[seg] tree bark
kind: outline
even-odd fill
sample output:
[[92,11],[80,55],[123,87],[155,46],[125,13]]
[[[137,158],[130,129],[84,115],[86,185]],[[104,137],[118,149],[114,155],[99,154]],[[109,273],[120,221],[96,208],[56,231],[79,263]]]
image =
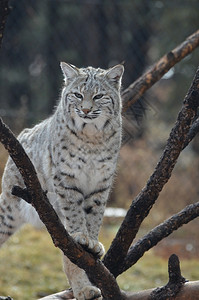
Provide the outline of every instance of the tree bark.
[[199,116],[193,123],[190,129],[184,144],[184,148],[191,142],[194,137],[198,134],[199,130]]

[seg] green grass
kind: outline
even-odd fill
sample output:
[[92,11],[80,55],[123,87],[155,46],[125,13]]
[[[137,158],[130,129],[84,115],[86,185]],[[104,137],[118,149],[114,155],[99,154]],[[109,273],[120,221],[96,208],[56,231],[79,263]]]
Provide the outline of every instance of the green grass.
[[[61,252],[53,246],[51,239],[45,230],[37,231],[30,226],[26,226],[10,239],[0,250],[0,295],[9,295],[15,299],[26,300],[37,299],[43,295],[50,294],[63,290],[68,286],[62,267]],[[121,275],[118,279],[119,284],[122,289],[130,291],[136,291],[163,285],[167,282],[168,278],[167,271],[167,261],[153,254],[153,251],[149,251],[139,262],[124,274]],[[181,262],[182,271],[183,275],[190,280],[195,280],[199,279],[199,262],[196,260],[186,260]],[[116,230],[116,226],[105,226],[101,234],[100,239],[104,244],[107,250]]]
[[0,252],[0,295],[9,295],[16,299],[22,299],[27,300],[39,298],[42,294],[49,294],[64,289],[66,286],[66,282],[64,274],[62,270],[62,265],[60,251],[54,247],[49,236],[45,230],[40,231],[34,230],[31,226],[27,226],[21,230],[4,245]]

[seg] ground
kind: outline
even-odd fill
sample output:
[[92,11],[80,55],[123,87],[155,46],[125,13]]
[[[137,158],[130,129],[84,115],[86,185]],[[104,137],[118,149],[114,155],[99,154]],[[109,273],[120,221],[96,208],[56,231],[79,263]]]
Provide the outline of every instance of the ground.
[[[23,228],[4,245],[0,252],[0,295],[10,295],[16,300],[20,299],[27,300],[34,299],[63,290],[67,287],[66,279],[62,270],[62,265],[60,251],[53,246],[51,239],[45,230],[36,230],[28,225]],[[148,252],[136,265],[118,278],[119,284],[122,289],[130,291],[136,291],[163,285],[167,282],[168,278],[167,269],[167,258],[165,254],[162,258],[162,254],[157,249]],[[181,264],[183,276],[190,280],[197,280],[199,277],[199,261],[195,258],[193,259],[181,257],[182,259]],[[109,224],[104,226],[100,238],[107,249],[113,236],[118,226]]]

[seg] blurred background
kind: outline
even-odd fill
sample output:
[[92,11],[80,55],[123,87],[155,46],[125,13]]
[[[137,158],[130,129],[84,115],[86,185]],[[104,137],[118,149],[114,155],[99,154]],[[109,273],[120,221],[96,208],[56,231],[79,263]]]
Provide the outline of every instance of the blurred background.
[[[199,28],[199,2],[195,0],[152,1],[144,0],[29,0],[10,0],[12,9],[7,21],[0,57],[0,115],[16,135],[25,127],[32,126],[51,114],[58,100],[62,85],[62,75],[59,65],[60,61],[66,61],[79,67],[90,66],[106,68],[125,61],[125,72],[123,82],[123,90],[141,75],[152,64]],[[163,150],[170,131],[175,121],[185,95],[191,83],[198,65],[199,49],[196,50],[173,68],[128,111],[128,120],[132,127],[132,132],[125,135],[125,143],[121,150],[118,172],[108,206],[127,209],[133,199],[145,184],[153,170]],[[48,272],[54,261],[52,257],[47,265],[43,261],[47,258],[38,257],[41,249],[46,247],[39,240],[47,238],[29,227],[11,240],[12,247],[4,246],[5,252],[0,253],[1,260],[6,260],[9,251],[14,260],[10,262],[10,270],[4,279],[0,277],[0,294],[10,291],[11,297],[14,293],[16,299],[27,299],[21,296],[21,291],[26,291],[28,299],[35,299],[37,294],[35,286],[39,286],[38,291],[46,293],[63,289],[65,284],[56,285],[58,274]],[[121,280],[121,286],[125,289],[147,288],[165,283],[167,268],[161,266],[171,253],[176,253],[189,267],[185,269],[188,279],[199,279],[199,272],[194,269],[199,252],[198,235],[199,220],[195,220],[172,235],[152,250],[132,271],[130,279]],[[199,177],[199,141],[197,137],[182,153],[171,178],[141,228],[139,237],[151,228],[189,204],[198,201],[199,189],[198,181]],[[119,225],[121,217],[105,217],[102,238],[107,248]],[[2,146],[0,146],[0,175],[2,175],[7,156]],[[154,279],[148,280],[146,269],[153,260]],[[18,268],[23,264],[27,274],[18,274]],[[23,248],[24,243],[30,245],[29,254]],[[12,276],[13,272],[13,264],[16,264],[16,276]],[[126,281],[135,283],[134,275],[140,283],[132,285]],[[44,270],[37,270],[39,264]],[[29,255],[33,250],[31,262]],[[157,256],[162,260],[159,265]],[[11,276],[14,283],[10,284]],[[156,270],[154,264],[158,265]],[[193,265],[190,271],[191,262]]]

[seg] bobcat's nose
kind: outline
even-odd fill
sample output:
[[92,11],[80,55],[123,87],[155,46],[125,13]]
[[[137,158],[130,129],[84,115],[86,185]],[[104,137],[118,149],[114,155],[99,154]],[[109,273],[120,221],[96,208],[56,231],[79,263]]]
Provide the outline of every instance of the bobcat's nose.
[[81,110],[85,113],[83,114],[88,114],[91,110],[92,109],[84,108]]

